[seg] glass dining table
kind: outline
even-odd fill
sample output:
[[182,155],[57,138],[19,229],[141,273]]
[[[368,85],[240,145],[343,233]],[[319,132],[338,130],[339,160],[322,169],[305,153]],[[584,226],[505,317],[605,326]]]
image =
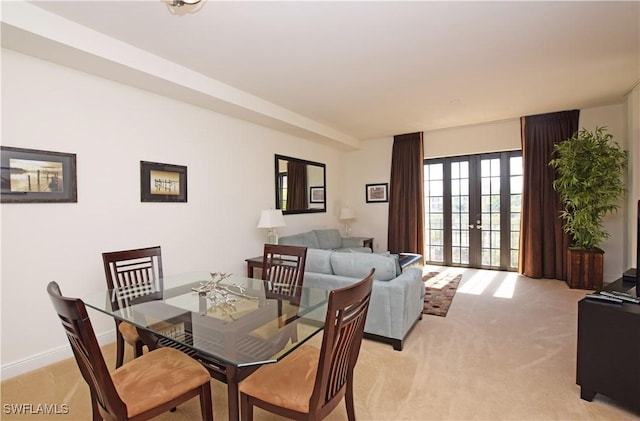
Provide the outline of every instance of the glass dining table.
[[266,281],[224,274],[204,272],[193,272],[164,278],[141,286],[124,287],[92,294],[82,298],[88,307],[136,326],[143,341],[150,349],[167,346],[179,349],[201,362],[209,371],[212,377],[227,384],[228,390],[229,420],[237,420],[239,416],[238,383],[262,365],[279,361],[323,329],[328,291],[303,287],[298,299],[288,299],[269,293],[273,286]]

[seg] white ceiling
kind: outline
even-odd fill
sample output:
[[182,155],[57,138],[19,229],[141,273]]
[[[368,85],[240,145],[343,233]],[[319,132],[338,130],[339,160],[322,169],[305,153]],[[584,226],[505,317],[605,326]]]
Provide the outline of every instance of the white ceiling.
[[[149,1],[30,1],[36,6],[233,87],[336,131],[333,139],[349,143],[348,139],[366,139],[516,118],[525,115],[619,103],[640,79],[640,2],[379,2],[228,1],[206,0],[199,12],[178,16],[170,14],[161,0]],[[201,105],[211,95],[199,95],[195,88],[181,99]],[[7,47],[20,49],[14,44],[2,42]]]

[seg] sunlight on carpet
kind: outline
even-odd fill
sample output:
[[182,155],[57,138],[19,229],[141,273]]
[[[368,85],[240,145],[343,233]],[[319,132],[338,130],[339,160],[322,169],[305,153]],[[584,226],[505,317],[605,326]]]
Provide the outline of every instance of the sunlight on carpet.
[[470,277],[466,278],[464,285],[458,288],[457,292],[462,294],[479,295],[490,294],[497,298],[504,298],[509,299],[513,298],[519,274],[512,272],[505,272],[485,270],[479,270]]

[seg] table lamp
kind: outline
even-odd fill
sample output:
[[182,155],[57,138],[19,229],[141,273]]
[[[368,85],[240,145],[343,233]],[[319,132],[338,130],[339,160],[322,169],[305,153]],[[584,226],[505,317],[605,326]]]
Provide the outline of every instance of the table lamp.
[[344,221],[345,223],[345,234],[346,238],[351,237],[351,228],[350,221],[356,218],[354,211],[350,208],[342,208],[340,212],[339,219]]
[[286,226],[281,209],[270,209],[266,210],[261,210],[261,216],[257,228],[268,228],[267,243],[270,244],[278,244],[278,236],[276,231],[276,227]]

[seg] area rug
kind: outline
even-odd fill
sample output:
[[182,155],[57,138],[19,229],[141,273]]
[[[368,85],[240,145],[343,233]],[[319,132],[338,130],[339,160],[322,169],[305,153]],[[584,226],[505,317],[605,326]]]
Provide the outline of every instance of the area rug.
[[425,287],[425,292],[423,314],[435,315],[445,317],[454,297],[463,274],[451,274],[435,272],[430,272],[422,276]]

